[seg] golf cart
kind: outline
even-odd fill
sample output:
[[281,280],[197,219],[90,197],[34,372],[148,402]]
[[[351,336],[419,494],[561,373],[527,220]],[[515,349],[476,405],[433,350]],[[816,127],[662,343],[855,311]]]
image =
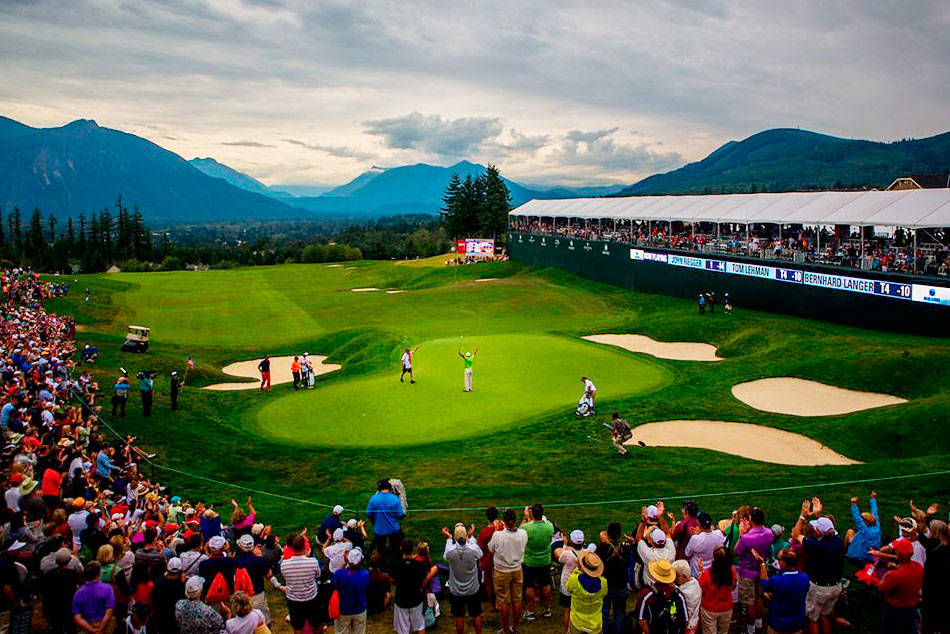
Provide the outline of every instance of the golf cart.
[[129,325],[127,331],[126,337],[121,347],[121,351],[127,352],[144,353],[148,352],[149,342],[150,328],[142,326]]

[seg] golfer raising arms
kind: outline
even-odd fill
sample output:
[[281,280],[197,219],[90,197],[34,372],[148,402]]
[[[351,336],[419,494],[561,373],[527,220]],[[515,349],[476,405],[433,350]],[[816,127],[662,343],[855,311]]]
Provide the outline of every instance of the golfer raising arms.
[[404,382],[404,376],[408,373],[410,377],[410,383],[415,384],[412,367],[412,356],[418,351],[419,347],[418,345],[415,349],[406,348],[401,358],[402,368],[402,372],[400,378],[400,382]]
[[260,391],[263,392],[266,386],[267,391],[271,392],[271,384],[270,363],[269,356],[265,355],[258,365],[258,370],[260,371],[261,377]]
[[470,392],[473,390],[472,385],[473,369],[472,369],[474,360],[479,351],[477,347],[473,352],[468,351],[463,354],[459,348],[458,355],[462,358],[464,365],[464,388],[463,392]]

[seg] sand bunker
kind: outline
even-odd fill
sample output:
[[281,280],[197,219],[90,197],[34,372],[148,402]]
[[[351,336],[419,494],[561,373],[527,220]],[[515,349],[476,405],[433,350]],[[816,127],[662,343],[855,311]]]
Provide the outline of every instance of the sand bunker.
[[[244,361],[230,364],[221,369],[223,373],[232,376],[243,378],[256,379],[252,382],[244,382],[222,383],[205,386],[204,390],[225,391],[255,389],[260,386],[260,374],[257,368],[260,361],[259,359]],[[270,357],[271,365],[271,381],[272,385],[292,382],[293,378],[290,368],[293,356]],[[309,355],[315,375],[323,375],[341,369],[342,365],[323,362],[328,357],[320,355]]]
[[710,362],[724,360],[716,355],[717,348],[711,344],[687,342],[660,342],[644,335],[628,334],[602,334],[582,337],[583,339],[598,343],[620,347],[630,351],[647,354],[658,358],[687,361],[701,361]]
[[498,279],[499,278],[481,278],[474,280],[477,282],[481,282],[494,281]]
[[860,464],[808,437],[790,432],[754,424],[705,420],[674,420],[642,424],[633,430],[634,437],[625,444],[634,445],[641,440],[648,446],[682,447],[707,449],[769,463],[798,466],[845,465]]
[[379,288],[373,287],[367,287],[363,288],[356,288],[350,290],[353,292],[374,292],[380,290]]
[[329,264],[331,265],[326,265],[327,268],[339,268],[344,266],[341,264]]
[[804,379],[785,377],[776,377],[757,380],[734,385],[731,392],[737,399],[750,406],[763,411],[799,416],[827,416],[845,414],[873,408],[905,403],[905,399],[886,394],[850,390]]
[[403,290],[393,290],[391,289],[384,291],[388,294],[395,294],[407,292]]

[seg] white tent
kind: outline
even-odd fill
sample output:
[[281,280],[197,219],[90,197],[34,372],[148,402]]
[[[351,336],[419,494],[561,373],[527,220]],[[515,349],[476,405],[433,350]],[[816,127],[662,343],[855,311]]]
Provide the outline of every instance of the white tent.
[[950,227],[950,188],[936,189],[854,192],[801,192],[715,195],[649,196],[615,198],[587,198],[544,200],[532,200],[509,212],[512,217],[700,222],[721,223],[759,223],[782,224],[885,226],[916,228]]

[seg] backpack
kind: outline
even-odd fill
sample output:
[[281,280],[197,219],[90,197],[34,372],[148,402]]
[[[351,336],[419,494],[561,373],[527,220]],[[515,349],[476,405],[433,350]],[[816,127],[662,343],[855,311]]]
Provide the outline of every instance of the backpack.
[[205,596],[205,602],[209,604],[216,603],[225,602],[230,599],[230,591],[226,580],[223,574],[219,572],[214,578]]
[[330,598],[328,605],[328,617],[333,620],[340,618],[341,614],[339,590],[334,590],[334,591]]
[[255,593],[252,581],[251,580],[249,574],[245,568],[239,568],[235,569],[234,587],[235,592],[241,591],[245,592],[248,596],[254,596]]

